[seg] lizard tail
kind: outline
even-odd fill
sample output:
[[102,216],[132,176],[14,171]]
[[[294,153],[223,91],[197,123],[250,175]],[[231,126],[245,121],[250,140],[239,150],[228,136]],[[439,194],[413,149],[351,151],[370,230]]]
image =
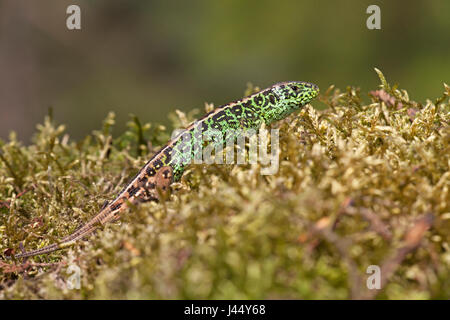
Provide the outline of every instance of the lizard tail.
[[15,255],[15,258],[19,259],[38,255],[47,254],[58,250],[63,249],[74,244],[78,240],[88,235],[98,228],[96,224],[88,223],[73,233],[63,238],[57,243],[52,244],[42,248],[19,254]]
[[[77,240],[81,239],[90,234],[100,226],[106,223],[118,219],[117,213],[127,207],[124,204],[123,206],[119,206],[115,209],[111,210],[110,206],[105,207],[93,218],[87,223],[75,231],[71,234],[63,238],[56,243],[49,245],[45,247],[27,252],[24,252],[13,256],[18,259],[23,258],[44,254],[50,253],[70,246],[76,242]],[[123,200],[116,200],[110,205],[114,205]]]
[[49,253],[60,249],[59,244],[53,244],[43,248],[27,252],[26,252],[19,254],[13,256],[18,259],[20,258],[24,258],[33,256],[38,255]]
[[[81,239],[90,234],[100,226],[107,222],[115,220],[117,217],[116,215],[120,209],[117,209],[113,211],[108,207],[106,207],[102,210],[93,218],[87,223],[75,231],[71,234],[63,238],[56,243],[47,246],[42,248],[19,254],[15,255],[15,259],[24,258],[44,254],[50,253],[70,246],[76,242],[77,240]],[[123,206],[122,208],[122,209],[126,206]]]

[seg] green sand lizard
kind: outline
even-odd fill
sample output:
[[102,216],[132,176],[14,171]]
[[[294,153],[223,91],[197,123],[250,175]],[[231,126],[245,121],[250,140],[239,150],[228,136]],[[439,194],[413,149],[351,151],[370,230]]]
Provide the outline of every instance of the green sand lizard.
[[[22,258],[49,253],[67,247],[96,230],[99,226],[111,221],[117,220],[122,213],[132,204],[148,201],[157,201],[161,194],[167,190],[172,182],[180,180],[185,168],[195,156],[195,148],[190,147],[200,138],[195,134],[196,130],[206,135],[215,129],[224,134],[232,130],[258,129],[263,123],[269,124],[282,119],[307,104],[318,95],[320,89],[316,85],[305,82],[294,81],[278,83],[270,87],[239,100],[224,105],[217,108],[186,128],[184,132],[190,134],[188,144],[183,137],[187,135],[180,134],[170,141],[156,153],[118,195],[115,199],[103,207],[99,213],[83,226],[71,234],[63,238],[57,243],[35,250],[15,255],[15,258]],[[223,141],[217,142],[210,142],[223,144]]]

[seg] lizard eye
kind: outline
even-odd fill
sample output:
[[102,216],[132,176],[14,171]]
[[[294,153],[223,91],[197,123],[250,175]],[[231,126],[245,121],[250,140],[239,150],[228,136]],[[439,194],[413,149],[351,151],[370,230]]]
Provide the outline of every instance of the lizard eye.
[[294,86],[292,86],[292,90],[295,92],[298,92],[299,88],[300,87]]

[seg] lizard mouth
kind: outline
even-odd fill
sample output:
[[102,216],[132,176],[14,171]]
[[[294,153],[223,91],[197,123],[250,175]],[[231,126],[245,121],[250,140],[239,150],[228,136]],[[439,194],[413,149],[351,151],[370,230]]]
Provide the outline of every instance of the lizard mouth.
[[312,83],[309,83],[309,87],[308,85],[309,90],[308,90],[309,92],[310,97],[311,95],[311,100],[315,98],[319,95],[320,90],[318,86]]

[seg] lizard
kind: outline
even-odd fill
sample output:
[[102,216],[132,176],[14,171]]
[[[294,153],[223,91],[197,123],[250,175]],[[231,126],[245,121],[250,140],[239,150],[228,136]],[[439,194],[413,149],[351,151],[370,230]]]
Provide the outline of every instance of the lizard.
[[[207,134],[214,130],[218,130],[223,133],[232,130],[258,129],[264,123],[268,125],[284,118],[293,112],[300,109],[307,104],[319,94],[319,87],[311,83],[300,81],[290,81],[277,83],[267,88],[240,99],[218,107],[187,127],[183,132],[176,136],[160,149],[140,170],[113,200],[105,205],[93,218],[77,230],[54,243],[42,248],[14,255],[16,259],[23,258],[50,253],[67,247],[90,234],[101,226],[109,222],[117,220],[132,204],[149,201],[158,201],[163,193],[167,191],[172,183],[180,180],[186,167],[194,157],[196,152],[192,146],[199,137],[196,133]],[[220,141],[211,143],[224,143]],[[184,139],[187,133],[188,139]]]

